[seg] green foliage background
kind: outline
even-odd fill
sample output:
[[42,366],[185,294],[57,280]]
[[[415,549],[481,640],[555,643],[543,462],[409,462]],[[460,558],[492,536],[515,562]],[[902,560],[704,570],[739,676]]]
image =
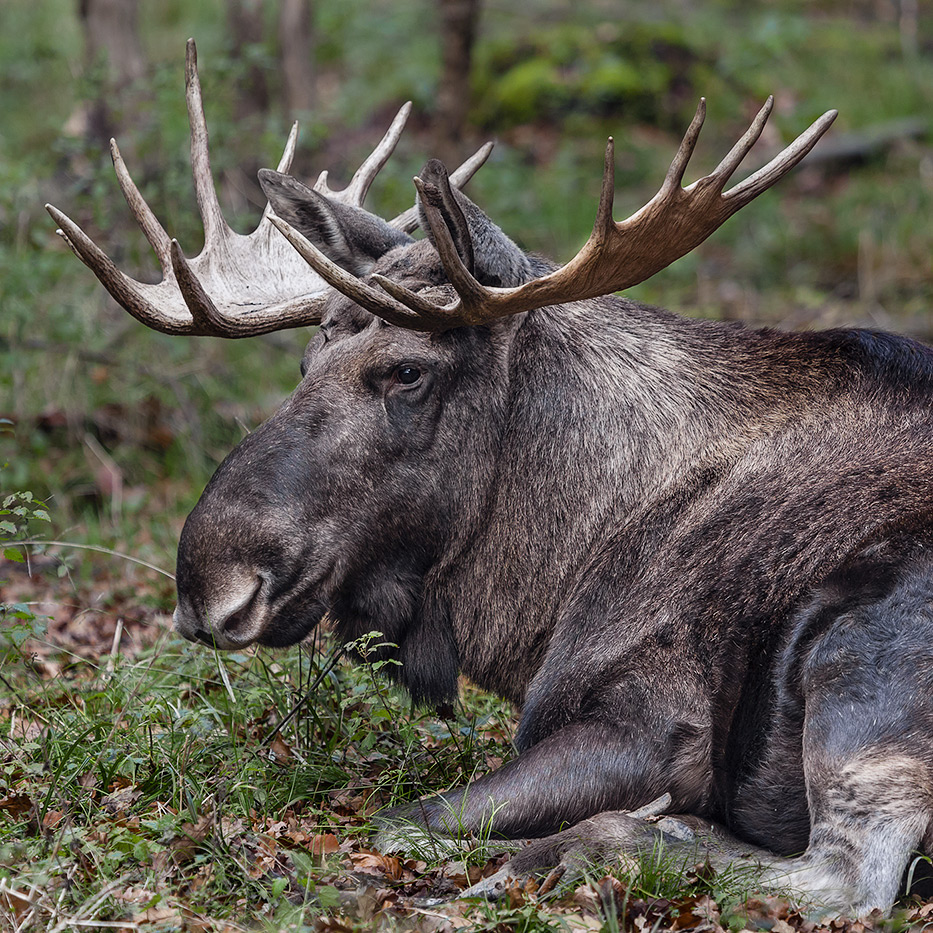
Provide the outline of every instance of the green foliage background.
[[[830,106],[841,112],[826,146],[900,118],[918,119],[925,130],[855,159],[831,161],[803,170],[734,219],[704,247],[634,292],[643,299],[696,313],[787,325],[869,323],[927,335],[933,278],[933,167],[929,131],[933,82],[933,18],[922,4],[915,49],[902,40],[894,0],[871,2],[621,2],[538,0],[526,5],[488,4],[483,13],[473,83],[470,142],[497,139],[496,153],[471,186],[471,193],[521,245],[565,260],[580,245],[592,223],[605,136],[613,134],[618,146],[617,216],[637,207],[653,192],[700,95],[708,96],[709,115],[692,172],[708,171],[738,135],[767,93],[775,93],[778,105],[761,150],[774,151]],[[169,530],[148,529],[169,555],[177,523],[217,461],[243,432],[267,415],[296,382],[302,332],[245,342],[173,339],[148,332],[119,310],[57,239],[41,204],[51,200],[84,225],[126,272],[152,279],[157,265],[121,200],[106,152],[69,132],[69,118],[98,91],[99,76],[85,73],[75,5],[67,0],[5,0],[0,45],[0,414],[16,422],[14,440],[6,435],[4,486],[31,489],[82,535],[132,534],[141,514],[157,514]],[[168,230],[193,254],[201,238],[187,166],[187,129],[183,98],[183,49],[188,34],[197,37],[215,169],[223,203],[236,228],[251,229],[262,207],[251,179],[257,166],[274,164],[292,116],[277,109],[239,121],[233,117],[251,65],[266,67],[276,96],[275,51],[271,44],[251,46],[245,59],[232,56],[221,0],[194,3],[141,3],[143,44],[151,65],[143,84],[124,95],[121,146],[140,186]],[[318,108],[304,119],[296,175],[314,177],[324,166],[344,182],[404,99],[415,100],[414,125],[370,197],[373,209],[391,214],[411,203],[410,177],[431,153],[430,119],[439,69],[436,12],[428,0],[323,0],[315,5]],[[109,504],[84,438],[89,434],[103,445],[129,494]]]

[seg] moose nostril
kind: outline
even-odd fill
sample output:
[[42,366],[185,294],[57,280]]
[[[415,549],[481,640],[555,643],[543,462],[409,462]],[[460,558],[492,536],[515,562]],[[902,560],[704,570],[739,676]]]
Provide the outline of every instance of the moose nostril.
[[222,624],[222,628],[225,633],[229,635],[235,635],[237,631],[247,625],[249,620],[257,606],[258,601],[261,588],[261,580],[257,580],[255,589],[245,604],[230,614]]
[[199,642],[221,650],[239,649],[255,641],[262,633],[267,617],[265,575],[244,569],[229,570],[223,583],[214,593],[212,598],[202,599],[201,605],[195,608],[190,598],[180,597],[174,616],[175,629],[189,641]]
[[247,643],[259,635],[258,628],[261,623],[261,618],[263,579],[257,575],[241,593],[238,598],[226,607],[227,612],[217,618],[215,628],[222,636],[235,642]]

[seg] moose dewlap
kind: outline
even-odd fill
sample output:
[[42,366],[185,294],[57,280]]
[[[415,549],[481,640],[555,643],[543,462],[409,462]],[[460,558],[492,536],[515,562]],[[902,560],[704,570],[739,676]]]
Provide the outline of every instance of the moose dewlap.
[[[195,184],[207,236],[203,253],[188,260],[142,200],[114,146],[117,179],[164,270],[160,285],[128,279],[65,215],[49,207],[68,243],[130,314],[164,333],[236,337],[319,323],[302,361],[302,381],[278,411],[225,458],[188,519],[179,545],[177,628],[185,637],[221,648],[296,644],[328,613],[344,640],[378,629],[401,665],[387,667],[417,700],[438,704],[454,697],[460,671],[522,708],[515,760],[468,786],[386,815],[388,841],[395,823],[448,834],[488,827],[505,838],[538,837],[480,890],[493,894],[506,877],[658,843],[760,866],[766,883],[794,890],[817,911],[855,914],[892,907],[911,850],[931,846],[933,785],[933,352],[907,338],[859,330],[786,333],[687,319],[612,295],[652,275],[695,246],[803,158],[835,118],[828,112],[763,169],[727,191],[728,181],[763,129],[771,102],[714,172],[684,188],[681,182],[703,120],[702,102],[656,197],[626,221],[614,222],[611,141],[594,231],[578,255],[561,267],[522,252],[459,188],[488,155],[488,146],[452,175],[432,160],[415,180],[418,207],[387,223],[360,207],[367,190],[399,138],[408,105],[346,189],[333,192],[323,175],[311,189],[288,175],[294,133],[277,172],[259,173],[270,204],[253,235],[235,235],[221,217],[211,177],[194,47],[188,44],[187,85]],[[676,816],[650,823],[638,809],[665,793]]]

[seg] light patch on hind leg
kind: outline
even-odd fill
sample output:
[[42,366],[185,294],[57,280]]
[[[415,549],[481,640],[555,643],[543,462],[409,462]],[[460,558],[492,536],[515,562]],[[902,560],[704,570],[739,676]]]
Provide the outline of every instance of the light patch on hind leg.
[[916,848],[931,817],[931,786],[928,768],[923,762],[902,754],[884,755],[880,748],[836,766],[828,756],[810,771],[809,791],[812,820],[810,843],[803,856],[770,865],[766,880],[796,893],[802,901],[811,901],[822,916],[837,913],[861,917],[877,907],[887,913],[894,903],[910,853]]
[[863,841],[863,856],[858,865],[858,888],[863,894],[863,900],[857,907],[860,916],[877,906],[886,911],[892,906],[911,853],[919,844],[930,820],[933,791],[928,767],[922,761],[903,755],[892,755],[887,757],[874,756],[852,762],[843,769],[842,780],[855,791],[856,798],[871,808],[867,822],[863,817],[863,809],[851,807],[850,824],[862,823],[861,834],[856,829],[856,837]]

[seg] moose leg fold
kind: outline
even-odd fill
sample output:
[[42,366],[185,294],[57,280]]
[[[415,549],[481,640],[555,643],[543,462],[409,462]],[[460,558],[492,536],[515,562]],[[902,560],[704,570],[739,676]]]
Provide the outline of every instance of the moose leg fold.
[[[510,839],[544,836],[605,810],[631,809],[647,803],[668,790],[667,784],[671,779],[667,746],[663,741],[637,738],[623,725],[594,722],[573,724],[553,733],[503,766],[466,786],[386,812],[381,821],[387,829],[379,840],[385,845],[404,844],[414,828],[449,838],[489,834]],[[677,805],[683,807],[686,803],[678,798]]]
[[[697,817],[665,817],[650,825],[626,813],[601,813],[551,837],[536,840],[517,852],[502,870],[465,893],[494,897],[515,880],[559,866],[569,871],[586,862],[611,860],[617,853],[649,852],[658,846],[686,865],[707,861],[717,870],[730,865],[747,871],[750,885],[789,896],[813,918],[840,915],[860,917],[875,909],[890,912],[912,852],[921,844],[929,854],[933,840],[933,573],[908,577],[888,597],[847,610],[830,620],[815,613],[817,630],[803,626],[787,674],[801,700],[802,722],[798,737],[809,809],[809,838],[803,854],[784,857],[743,842]],[[755,827],[760,837],[768,819],[764,814]]]
[[687,870],[701,864],[707,865],[718,871],[732,865],[748,866],[760,871],[776,859],[772,854],[736,838],[717,825],[699,817],[679,815],[662,817],[656,822],[646,822],[644,816],[656,816],[648,806],[638,811],[603,812],[549,837],[529,841],[497,872],[463,892],[464,897],[498,898],[515,882],[558,869],[564,881],[576,879],[592,865],[612,863],[621,857],[652,853],[663,859],[673,869]]
[[933,810],[933,571],[925,567],[902,580],[888,596],[842,613],[809,643],[804,638],[799,677],[805,709],[802,755],[810,812],[810,835],[806,853],[775,868],[769,876],[782,885],[818,894],[855,916],[877,908],[887,912],[895,901],[910,855],[929,835]]

